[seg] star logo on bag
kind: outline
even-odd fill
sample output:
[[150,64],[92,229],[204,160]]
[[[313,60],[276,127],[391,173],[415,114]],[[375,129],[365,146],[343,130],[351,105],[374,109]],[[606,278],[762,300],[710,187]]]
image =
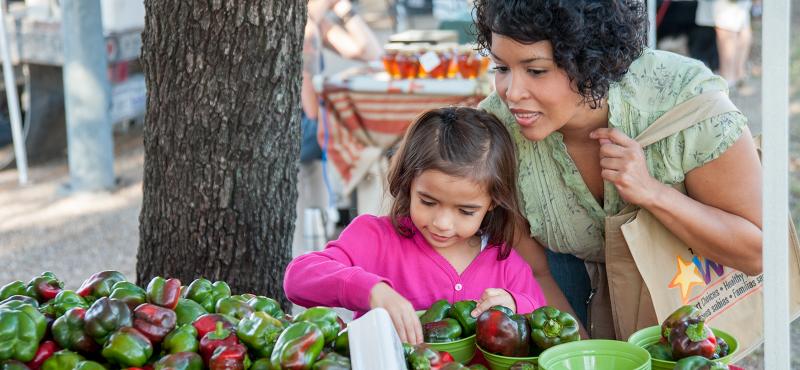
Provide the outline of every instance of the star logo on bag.
[[673,288],[679,287],[681,290],[681,297],[684,304],[688,303],[688,297],[692,287],[698,285],[703,286],[705,282],[699,273],[696,266],[691,262],[693,261],[686,262],[679,256],[677,256],[677,270],[676,274],[673,278],[668,287]]

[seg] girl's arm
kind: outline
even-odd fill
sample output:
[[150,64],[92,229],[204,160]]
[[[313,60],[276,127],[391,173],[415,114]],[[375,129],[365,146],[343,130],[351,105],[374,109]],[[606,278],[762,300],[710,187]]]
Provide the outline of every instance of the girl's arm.
[[685,181],[688,196],[652,178],[648,172],[641,146],[616,129],[598,129],[594,138],[601,139],[601,162],[603,178],[614,183],[625,200],[648,210],[665,226],[697,254],[750,275],[759,274],[762,270],[761,167],[750,132],[746,127],[737,141],[717,158],[687,173]]

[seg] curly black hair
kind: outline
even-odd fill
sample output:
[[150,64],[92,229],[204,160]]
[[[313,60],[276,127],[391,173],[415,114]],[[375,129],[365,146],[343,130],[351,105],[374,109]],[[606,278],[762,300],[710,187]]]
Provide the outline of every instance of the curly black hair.
[[623,77],[632,62],[641,55],[645,47],[648,22],[643,0],[476,0],[473,15],[475,19],[477,42],[481,49],[490,51],[492,32],[525,44],[530,44],[545,40],[552,42],[555,63],[566,72],[572,82],[576,83],[577,91],[592,108],[598,108],[607,94],[611,83],[618,81]]

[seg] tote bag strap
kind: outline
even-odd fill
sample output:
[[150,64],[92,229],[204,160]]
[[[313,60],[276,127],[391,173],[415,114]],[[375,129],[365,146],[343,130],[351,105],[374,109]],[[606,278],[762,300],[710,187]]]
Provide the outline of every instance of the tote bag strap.
[[724,113],[735,111],[738,112],[738,108],[732,103],[726,93],[722,91],[712,91],[703,93],[681,103],[672,108],[657,119],[648,127],[638,135],[635,139],[643,148],[692,126],[697,123]]

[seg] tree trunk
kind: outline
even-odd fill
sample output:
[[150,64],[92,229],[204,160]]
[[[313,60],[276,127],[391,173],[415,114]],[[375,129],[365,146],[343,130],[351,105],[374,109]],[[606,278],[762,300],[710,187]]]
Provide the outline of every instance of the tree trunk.
[[137,257],[137,280],[144,286],[156,275],[179,278],[186,286],[197,277],[227,281],[234,292],[262,294],[286,302],[282,288],[284,268],[291,258],[291,241],[294,228],[299,145],[301,54],[306,11],[305,0],[189,0],[173,1],[145,0],[146,14],[141,58],[147,85],[147,112],[144,133],[145,155],[142,210],[140,216],[140,242]]

